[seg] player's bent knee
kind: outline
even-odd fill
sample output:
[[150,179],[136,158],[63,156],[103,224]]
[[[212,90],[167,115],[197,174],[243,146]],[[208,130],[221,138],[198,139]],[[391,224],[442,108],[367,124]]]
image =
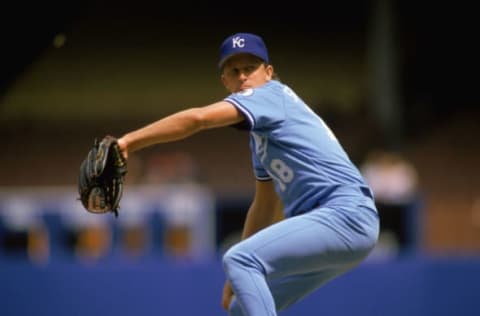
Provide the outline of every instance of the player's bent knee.
[[228,250],[223,256],[222,260],[223,266],[225,270],[227,273],[236,267],[247,267],[252,265],[252,261],[251,254],[240,250],[240,247],[236,246],[234,246]]
[[228,250],[223,256],[222,261],[224,269],[227,274],[231,274],[232,271],[245,270],[253,270],[258,271],[263,274],[264,272],[264,268],[261,263],[254,255],[251,251],[245,250],[240,247],[236,245]]
[[237,253],[234,249],[234,247],[232,247],[223,255],[222,259],[222,263],[225,270],[226,271],[228,271],[230,267],[234,266],[234,265],[238,264],[238,257]]

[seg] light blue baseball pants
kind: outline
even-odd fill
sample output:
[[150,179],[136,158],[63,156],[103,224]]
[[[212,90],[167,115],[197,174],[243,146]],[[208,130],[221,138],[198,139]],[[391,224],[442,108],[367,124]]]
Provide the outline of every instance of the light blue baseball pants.
[[286,219],[262,230],[230,248],[223,256],[223,265],[226,274],[231,283],[235,296],[230,305],[229,316],[273,316],[320,287],[330,280],[355,267],[366,257],[376,244],[379,232],[379,219],[376,211],[365,206],[353,204],[349,206],[319,207],[307,213]]

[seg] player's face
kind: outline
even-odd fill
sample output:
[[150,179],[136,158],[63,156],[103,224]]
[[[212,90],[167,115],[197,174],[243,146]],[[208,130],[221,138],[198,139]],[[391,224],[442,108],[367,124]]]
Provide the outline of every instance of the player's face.
[[273,74],[273,68],[271,65],[267,65],[260,59],[250,54],[239,54],[229,58],[223,66],[221,79],[226,89],[232,93],[235,92],[239,92],[251,88],[259,87],[271,79]]

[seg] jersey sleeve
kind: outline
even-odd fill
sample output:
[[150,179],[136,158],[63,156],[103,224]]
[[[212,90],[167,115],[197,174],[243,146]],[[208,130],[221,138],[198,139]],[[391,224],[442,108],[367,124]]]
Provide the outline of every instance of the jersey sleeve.
[[260,181],[265,181],[272,180],[270,176],[263,166],[261,162],[259,161],[258,157],[255,153],[255,141],[251,137],[250,142],[253,169],[254,173],[256,179]]
[[266,130],[271,129],[284,121],[285,117],[285,113],[283,95],[276,86],[268,83],[263,86],[255,89],[248,89],[238,93],[234,93],[225,98],[224,100],[234,105],[245,117],[249,124],[250,130]]

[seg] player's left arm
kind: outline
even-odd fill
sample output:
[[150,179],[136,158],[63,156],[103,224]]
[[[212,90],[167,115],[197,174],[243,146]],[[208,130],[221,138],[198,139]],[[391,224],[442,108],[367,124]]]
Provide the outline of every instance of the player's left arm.
[[247,238],[262,229],[269,226],[283,218],[283,205],[275,190],[274,184],[272,180],[266,181],[261,181],[257,180],[255,188],[255,196],[247,214],[242,234],[242,239]]
[[180,140],[206,129],[216,128],[236,124],[244,120],[244,116],[231,103],[222,101],[202,107],[196,107],[181,111],[166,117],[126,134],[117,140],[125,156],[127,156],[127,152],[133,152],[152,145]]

